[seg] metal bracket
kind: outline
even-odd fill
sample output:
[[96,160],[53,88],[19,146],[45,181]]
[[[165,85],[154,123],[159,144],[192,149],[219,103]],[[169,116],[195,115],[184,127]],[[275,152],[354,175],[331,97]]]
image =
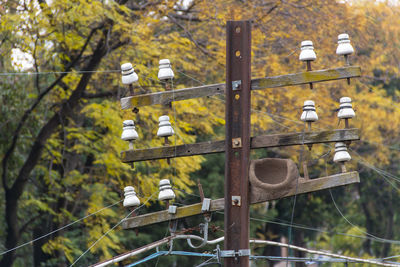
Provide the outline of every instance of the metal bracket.
[[233,138],[232,141],[232,148],[238,148],[242,147],[242,141],[240,137],[236,138]]
[[177,212],[177,206],[173,205],[170,205],[168,209],[168,213],[171,214],[176,214]]
[[220,252],[220,256],[221,258],[234,257],[239,257],[250,256],[251,252],[250,249],[241,249],[237,252],[233,250],[221,250]]
[[241,196],[232,196],[232,205],[235,206],[241,206]]
[[237,81],[232,81],[232,90],[238,90],[240,89],[241,81],[242,80],[235,80]]
[[204,214],[204,212],[208,212],[210,211],[211,199],[209,198],[204,198],[202,203],[202,207],[201,210]]

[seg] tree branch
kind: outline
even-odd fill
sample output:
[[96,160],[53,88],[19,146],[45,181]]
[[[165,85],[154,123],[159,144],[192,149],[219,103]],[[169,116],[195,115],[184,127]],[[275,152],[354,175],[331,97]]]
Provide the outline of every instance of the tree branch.
[[[18,175],[10,189],[6,190],[6,207],[5,218],[8,228],[5,245],[9,249],[15,247],[20,236],[18,228],[18,201],[28,180],[30,174],[40,159],[45,144],[52,134],[66,117],[71,116],[76,106],[79,105],[80,101],[93,73],[91,72],[85,72],[82,76],[79,82],[69,98],[62,105],[59,112],[53,115],[53,116],[41,129],[37,136],[29,154],[18,174]],[[86,71],[90,71],[96,69],[100,63],[107,50],[105,44],[105,37],[103,33],[102,37],[98,42],[95,50],[90,61],[84,69]],[[0,262],[0,266],[11,266],[14,260],[15,251],[12,251],[5,255],[4,255]]]
[[90,93],[84,93],[82,97],[86,99],[90,99],[101,98],[113,97],[117,95],[118,93],[118,91],[105,91],[107,92]]
[[[6,152],[3,158],[2,163],[3,170],[2,177],[3,186],[5,190],[9,189],[7,185],[7,165],[8,161],[12,154],[16,146],[20,133],[20,132],[26,121],[31,112],[35,109],[44,97],[68,74],[63,72],[55,81],[42,92],[39,95],[36,100],[31,106],[30,108],[25,111],[17,126],[17,127],[13,135],[12,141],[10,146]],[[78,61],[87,47],[92,37],[97,30],[104,26],[104,25],[92,29],[83,46],[76,58],[66,67],[65,72],[67,72],[72,69],[72,68]]]
[[182,15],[174,13],[172,13],[168,14],[176,19],[188,21],[201,22],[202,20],[198,18],[191,15]]
[[167,16],[171,21],[185,32],[187,36],[201,52],[207,56],[212,57],[213,57],[212,55],[195,40],[190,32],[174,18],[172,15],[168,14]]

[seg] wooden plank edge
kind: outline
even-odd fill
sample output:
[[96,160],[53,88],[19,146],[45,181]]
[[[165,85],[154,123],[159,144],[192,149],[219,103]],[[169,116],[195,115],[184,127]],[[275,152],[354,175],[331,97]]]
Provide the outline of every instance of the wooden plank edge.
[[[167,210],[141,215],[123,220],[122,225],[123,229],[131,229],[149,225],[193,216],[202,214],[201,209],[203,203],[194,204],[182,207],[178,207],[176,215],[169,214]],[[357,170],[352,172],[342,173],[324,177],[313,179],[299,183],[297,191],[293,190],[279,198],[283,198],[306,193],[309,193],[317,191],[361,182]],[[219,211],[224,209],[224,198],[219,198],[221,199],[212,200],[210,208],[210,212]],[[251,201],[251,204],[255,204],[273,200],[276,198],[270,198],[268,199],[264,199],[260,201]]]
[[[279,134],[251,137],[251,149],[286,146],[335,142],[344,141],[354,141],[359,140],[359,129],[352,128],[350,129],[341,129],[326,131],[310,132],[300,133]],[[121,152],[121,158],[122,162],[126,163],[177,157],[182,157],[217,153],[221,153],[225,151],[224,140],[217,141],[210,141],[192,144],[187,144],[176,146],[159,147],[147,149],[129,150]]]
[[[331,69],[319,70],[277,76],[252,79],[251,82],[251,90],[261,90],[261,89],[300,85],[310,83],[314,83],[330,81],[343,79],[361,77],[361,69],[357,66],[350,66]],[[216,95],[224,93],[226,85],[224,83],[216,84],[180,89],[172,91],[157,92],[153,93],[125,97],[120,99],[121,109],[129,109],[135,107],[145,106],[159,104],[167,104],[174,101],[178,101],[196,98]]]
[[[297,193],[295,188],[288,192],[287,194],[280,196],[279,199],[288,197],[301,194],[308,193],[331,188],[342,186],[360,182],[359,174],[356,170],[352,172],[342,173],[336,174],[329,176],[312,179],[301,182],[298,183]],[[251,201],[252,204],[260,203],[264,202],[278,199],[278,198],[270,198],[260,199],[256,201]]]
[[252,90],[259,90],[268,88],[272,88],[288,86],[301,85],[311,83],[318,83],[322,82],[338,80],[350,78],[356,78],[361,76],[361,68],[357,66],[351,66],[347,67],[342,67],[338,68],[305,72],[263,78],[253,79],[252,82]]
[[[125,219],[122,221],[122,225],[123,229],[130,229],[163,222],[178,219],[189,217],[197,215],[202,214],[201,207],[202,209],[202,203],[196,203],[188,206],[178,207],[175,215],[169,214],[167,210],[145,214]],[[218,211],[224,209],[224,198],[219,198],[221,199],[212,200],[210,207],[210,212]],[[173,206],[173,203],[169,204]]]

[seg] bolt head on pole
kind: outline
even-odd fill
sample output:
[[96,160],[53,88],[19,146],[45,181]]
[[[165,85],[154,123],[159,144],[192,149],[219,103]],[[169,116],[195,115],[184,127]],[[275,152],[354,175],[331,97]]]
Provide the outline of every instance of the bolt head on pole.
[[174,131],[172,126],[171,125],[169,116],[165,115],[159,117],[159,128],[157,134],[158,137],[168,137],[174,135]]
[[135,131],[134,121],[132,120],[125,120],[123,123],[123,131],[121,137],[122,140],[131,142],[138,139],[138,134],[136,130]]
[[123,202],[123,206],[126,207],[136,207],[140,205],[140,201],[135,192],[134,187],[130,186],[128,186],[124,188],[124,195],[125,197]]
[[160,80],[164,80],[173,79],[174,77],[174,73],[171,67],[171,65],[169,59],[161,59],[159,62],[159,66],[158,79]]
[[303,112],[300,119],[304,122],[314,122],[318,120],[318,115],[317,115],[314,101],[310,100],[306,100],[305,102],[304,100],[303,111]]
[[350,42],[349,35],[345,33],[338,35],[338,46],[336,50],[336,54],[339,55],[349,55],[354,53],[354,49]]
[[338,114],[338,118],[341,119],[349,119],[355,117],[355,113],[352,107],[352,101],[350,97],[344,97],[340,98],[340,105]]
[[314,50],[313,43],[312,41],[308,40],[304,41],[302,41],[301,46],[301,51],[299,56],[299,60],[302,61],[312,61],[316,60],[316,54]]
[[175,198],[175,194],[173,190],[169,180],[167,179],[162,179],[159,183],[159,191],[158,200],[162,201],[165,200],[171,200]]
[[337,142],[335,145],[335,149],[334,162],[346,162],[351,160],[351,157],[347,150],[347,147],[345,143],[341,142]]
[[121,65],[122,83],[128,85],[138,81],[138,76],[135,72],[133,67],[131,63],[125,63]]

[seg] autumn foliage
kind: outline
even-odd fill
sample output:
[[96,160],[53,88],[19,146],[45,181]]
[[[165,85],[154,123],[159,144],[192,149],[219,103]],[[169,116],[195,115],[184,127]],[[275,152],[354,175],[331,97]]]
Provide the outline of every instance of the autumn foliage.
[[[349,86],[344,80],[314,85],[314,91],[305,86],[269,89],[255,92],[252,98],[252,135],[285,132],[303,131],[305,125],[299,120],[303,101],[312,98],[316,103],[319,120],[313,126],[315,130],[343,128],[337,118],[338,99],[343,96],[351,97],[357,114],[351,125],[361,130],[361,141],[352,143],[350,152],[353,159],[347,169],[359,170],[362,181],[360,185],[332,191],[335,199],[354,225],[348,225],[336,211],[328,192],[298,198],[294,222],[327,230],[324,234],[295,231],[294,242],[300,245],[332,250],[359,257],[386,257],[400,252],[399,243],[378,241],[365,233],[391,240],[400,238],[397,207],[400,202],[398,195],[400,111],[399,105],[400,37],[400,6],[392,2],[372,1],[291,0],[283,1],[211,1],[207,0],[177,1],[94,1],[90,0],[60,1],[0,1],[0,123],[1,127],[0,146],[2,185],[0,192],[0,253],[36,238],[120,200],[125,186],[135,185],[142,201],[153,195],[146,210],[162,209],[156,198],[159,179],[167,178],[171,180],[182,203],[190,196],[185,193],[196,192],[196,179],[202,180],[206,193],[214,197],[223,197],[223,189],[211,185],[223,184],[223,159],[212,157],[192,157],[173,159],[170,164],[163,160],[136,163],[134,169],[120,161],[120,152],[127,149],[127,144],[120,139],[123,119],[135,119],[140,139],[135,142],[135,149],[163,146],[163,140],[156,137],[159,116],[168,114],[177,132],[171,143],[181,144],[207,140],[220,140],[224,138],[224,97],[213,97],[175,102],[171,109],[161,106],[141,107],[138,114],[120,110],[119,99],[129,93],[121,82],[119,69],[122,63],[132,62],[139,76],[136,93],[163,91],[165,85],[157,80],[158,59],[169,58],[175,72],[174,89],[225,82],[225,28],[227,20],[252,20],[252,77],[256,78],[305,71],[305,65],[298,60],[300,41],[313,40],[317,57],[312,69],[323,69],[344,66],[344,60],[336,55],[337,35],[344,32],[349,34],[356,53],[350,58],[351,64],[361,66],[362,78],[352,80]],[[0,266],[68,266],[92,244],[127,214],[121,206],[114,206],[37,242],[1,256]],[[105,259],[163,237],[165,229],[143,232],[137,237],[117,227],[77,263],[81,266]],[[315,145],[312,150],[312,177],[339,172],[339,167],[332,162],[333,146]],[[269,205],[269,209],[254,207],[254,215],[289,219],[292,202],[285,200]],[[252,233],[262,238],[271,239],[287,235],[287,228],[275,228],[264,222],[254,222]],[[268,150],[269,155],[291,158],[297,163],[302,159],[302,147]],[[356,240],[328,233],[343,232],[364,237]],[[32,61],[17,60],[15,55],[25,53]],[[252,157],[266,156],[265,152],[253,152]],[[42,73],[26,75],[26,72]]]

